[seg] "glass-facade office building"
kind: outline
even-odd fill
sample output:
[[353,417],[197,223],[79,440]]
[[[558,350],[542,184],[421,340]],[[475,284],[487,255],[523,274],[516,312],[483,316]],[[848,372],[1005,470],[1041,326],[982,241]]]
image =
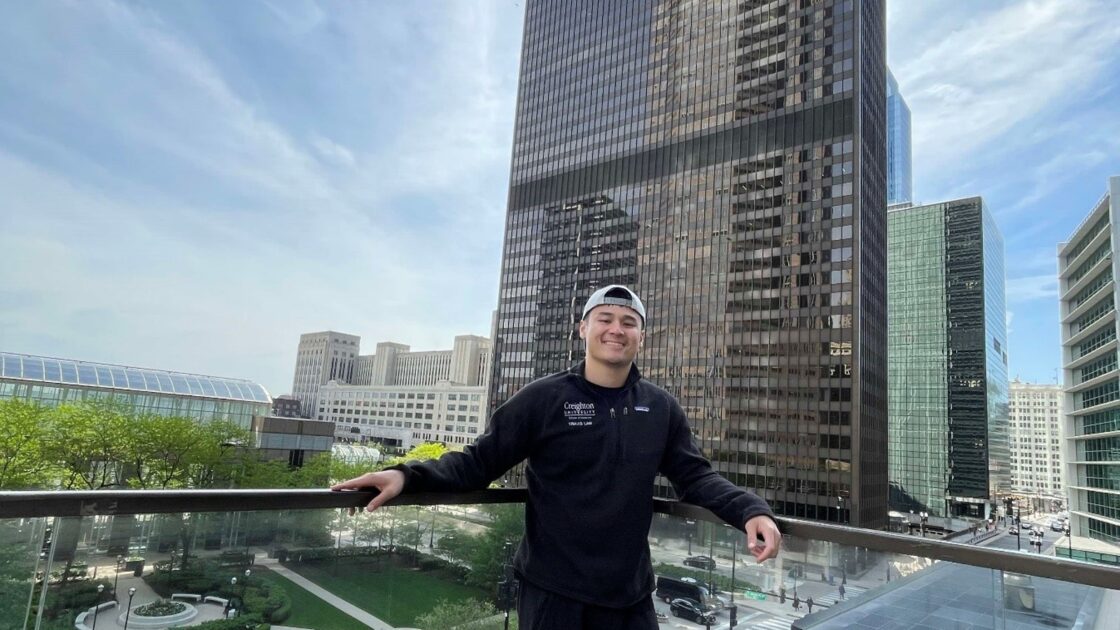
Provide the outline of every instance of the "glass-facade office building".
[[490,401],[498,405],[531,380],[565,368],[583,356],[577,331],[583,302],[597,287],[617,282],[635,287],[649,308],[646,342],[638,361],[645,375],[677,397],[689,415],[696,437],[719,471],[738,485],[755,489],[781,514],[877,527],[886,526],[886,104],[883,2],[850,0],[550,2],[530,0],[527,5]]
[[83,401],[117,401],[140,413],[187,417],[206,422],[217,419],[231,421],[249,431],[254,415],[266,416],[270,413],[272,399],[263,386],[246,380],[213,377],[166,371],[12,353],[0,353],[0,399],[18,398],[52,406]]
[[996,498],[1010,489],[1004,254],[1003,238],[981,198],[976,197],[935,204],[895,209],[888,212],[889,408],[889,455],[892,508],[927,512],[939,516],[987,517]]
[[888,191],[887,196],[889,205],[913,202],[912,180],[911,112],[899,89],[893,73],[888,70],[887,81],[887,115]]
[[1118,295],[1115,277],[1120,270],[1115,255],[1120,239],[1117,223],[1120,210],[1120,176],[1109,179],[1109,191],[1097,204],[1067,242],[1059,246],[1059,277],[1061,301],[1061,336],[1063,348],[1063,379],[1065,418],[1063,425],[1063,454],[1074,549],[1120,554],[1120,488],[1120,369],[1118,363],[1116,306]]

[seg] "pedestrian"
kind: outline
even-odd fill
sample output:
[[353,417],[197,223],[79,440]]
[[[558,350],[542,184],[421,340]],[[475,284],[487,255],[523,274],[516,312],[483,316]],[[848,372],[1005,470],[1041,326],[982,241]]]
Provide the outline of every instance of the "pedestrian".
[[792,604],[793,608],[795,611],[799,611],[801,604],[799,597],[795,593]]
[[843,600],[845,596],[845,587],[843,583],[839,586],[838,590],[840,599]]
[[807,608],[808,614],[812,614],[812,610],[814,603],[814,602],[811,596],[809,596],[806,601]]
[[780,587],[779,592],[779,596],[780,604],[782,604],[786,603],[786,590],[783,585],[783,587]]
[[529,383],[494,412],[486,432],[462,452],[450,452],[437,460],[396,466],[331,486],[333,490],[379,490],[366,507],[371,512],[402,493],[471,491],[484,489],[511,467],[526,459],[527,500],[525,533],[514,559],[514,569],[522,584],[517,608],[521,627],[538,629],[618,628],[652,630],[658,627],[651,596],[655,584],[648,543],[654,481],[659,472],[672,483],[680,499],[706,508],[747,535],[748,549],[759,562],[777,556],[781,537],[769,506],[759,497],[733,485],[717,473],[695,444],[684,411],[672,396],[643,378],[634,361],[644,341],[646,310],[639,297],[627,287],[613,284],[593,292],[584,307],[578,333],[585,343],[585,360],[562,372]]

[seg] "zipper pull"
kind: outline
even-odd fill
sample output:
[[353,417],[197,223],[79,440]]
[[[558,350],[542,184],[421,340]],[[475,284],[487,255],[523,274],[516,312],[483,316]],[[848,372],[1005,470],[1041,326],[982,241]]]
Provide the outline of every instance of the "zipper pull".
[[624,407],[623,414],[624,416],[628,415],[628,407]]
[[613,420],[616,416],[615,409],[613,408],[614,407],[610,408],[610,416]]

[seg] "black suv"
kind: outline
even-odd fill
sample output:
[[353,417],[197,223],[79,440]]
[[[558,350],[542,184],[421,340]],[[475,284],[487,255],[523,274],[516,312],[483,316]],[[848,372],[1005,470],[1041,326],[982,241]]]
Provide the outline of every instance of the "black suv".
[[679,598],[673,600],[670,604],[670,611],[675,617],[688,619],[699,624],[711,624],[716,622],[716,617],[714,613],[703,608],[697,601],[686,598]]
[[683,562],[687,566],[694,567],[707,570],[716,568],[716,564],[712,557],[701,555],[687,557]]

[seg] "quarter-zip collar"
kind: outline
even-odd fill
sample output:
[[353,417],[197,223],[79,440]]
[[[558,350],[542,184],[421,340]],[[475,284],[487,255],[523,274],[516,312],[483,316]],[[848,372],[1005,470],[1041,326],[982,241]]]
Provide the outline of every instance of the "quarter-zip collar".
[[[580,361],[568,370],[568,374],[575,376],[579,387],[586,393],[590,395],[594,395],[585,376],[585,361]],[[626,380],[621,389],[625,392],[630,390],[643,378],[636,365],[632,363]]]

